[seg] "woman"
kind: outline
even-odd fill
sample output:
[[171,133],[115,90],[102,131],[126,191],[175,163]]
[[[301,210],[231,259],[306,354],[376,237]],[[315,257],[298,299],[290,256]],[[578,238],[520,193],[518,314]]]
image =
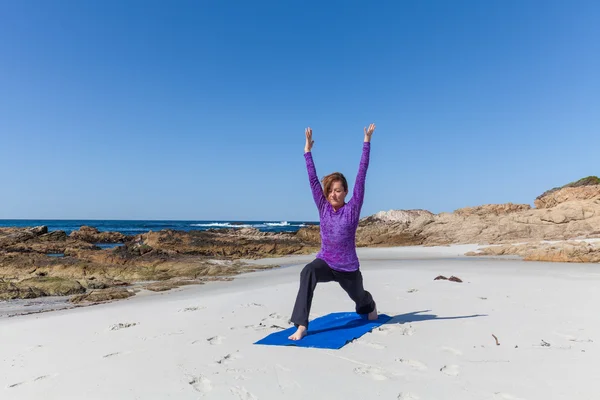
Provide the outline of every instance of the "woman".
[[363,281],[356,252],[355,237],[364,197],[364,188],[369,159],[371,137],[376,127],[372,123],[368,128],[364,128],[364,138],[363,151],[352,197],[347,204],[344,199],[348,193],[348,186],[345,177],[339,172],[333,173],[323,178],[323,189],[317,177],[311,153],[313,144],[311,127],[306,129],[305,159],[313,197],[319,211],[321,242],[321,248],[315,260],[305,266],[301,273],[300,285],[291,320],[298,329],[288,338],[292,340],[301,340],[307,333],[309,315],[314,291],[318,282],[337,281],[355,303],[357,314],[367,314],[369,320],[376,320],[378,317],[375,303],[370,293],[363,288]]

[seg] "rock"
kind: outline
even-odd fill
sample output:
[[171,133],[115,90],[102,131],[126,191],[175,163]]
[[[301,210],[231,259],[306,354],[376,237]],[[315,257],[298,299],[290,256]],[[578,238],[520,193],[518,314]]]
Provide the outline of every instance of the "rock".
[[83,302],[91,302],[95,303],[128,298],[135,295],[134,291],[119,287],[114,288],[95,290],[91,291],[91,292],[74,296],[69,301],[77,304]]
[[547,191],[535,199],[534,203],[536,208],[549,208],[561,203],[574,200],[588,200],[598,198],[600,194],[600,178],[592,175],[574,182],[572,182],[561,187],[557,187]]
[[47,296],[61,296],[77,294],[85,292],[85,288],[77,281],[58,277],[40,276],[37,277],[26,279],[17,283],[21,287],[28,287],[34,289],[38,289],[43,292]]
[[80,279],[79,282],[84,288],[93,290],[100,289],[104,289],[112,287],[121,286],[128,286],[129,283],[111,279],[90,277],[86,279]]
[[54,231],[40,235],[38,238],[40,241],[49,242],[57,241],[59,242],[63,242],[67,240],[67,236],[65,232],[60,230],[56,231]]
[[36,226],[38,227],[29,228],[29,231],[35,236],[39,236],[48,233],[48,227],[46,226]]
[[23,287],[17,284],[10,282],[0,281],[0,300],[28,299],[40,297],[45,295],[44,292],[37,288],[27,286]]
[[18,243],[22,243],[35,238],[48,232],[47,227],[45,226],[37,226],[39,227],[25,228],[16,228],[12,227],[4,228],[0,228],[0,248]]
[[582,241],[566,241],[564,242],[551,243],[543,242],[532,242],[520,244],[508,244],[497,246],[486,247],[477,252],[470,252],[465,255],[472,256],[488,256],[517,255],[528,261],[574,262],[596,263],[600,262],[600,242],[595,242],[589,243]]
[[189,280],[173,279],[171,280],[156,282],[146,285],[143,288],[148,290],[157,292],[161,291],[165,291],[180,287],[181,286],[195,284],[204,284],[204,282],[197,280]]
[[423,238],[423,245],[438,245],[468,243],[477,243],[486,244],[538,240],[564,240],[577,237],[600,237],[600,199],[582,201],[573,201],[559,204],[551,209],[533,209],[500,214],[493,213],[488,215],[472,214],[442,213],[434,216],[431,220],[424,224],[419,224],[417,219],[406,228],[404,232]]
[[382,222],[389,223],[399,223],[408,225],[409,224],[419,217],[424,216],[433,216],[432,212],[425,210],[391,210],[387,211],[381,211],[377,213],[367,217],[363,218],[359,223],[360,226],[364,227],[374,223],[378,223]]
[[529,210],[531,206],[527,204],[519,204],[507,203],[505,204],[490,204],[474,207],[467,207],[459,209],[454,212],[457,215],[466,217],[474,215],[485,217],[491,216],[506,215],[512,213]]
[[91,243],[122,243],[129,239],[129,237],[119,232],[100,232],[97,228],[88,226],[81,226],[79,230],[71,232],[69,236],[70,238],[81,241]]
[[48,232],[46,226],[31,228],[0,228],[0,249],[9,252],[14,252],[50,254],[64,253],[67,247],[76,248],[94,248],[95,245],[76,240],[69,239],[64,231],[56,231]]
[[539,209],[550,208],[557,206],[559,204],[571,201],[599,199],[600,197],[600,185],[594,185],[590,186],[566,187],[555,190],[540,196],[534,201],[535,207]]
[[309,225],[311,226],[301,227],[296,233],[296,238],[300,241],[304,243],[310,244],[314,246],[320,246],[320,227],[317,225]]
[[233,228],[204,231],[195,231],[185,232],[169,230],[163,230],[159,232],[150,232],[141,236],[142,245],[138,243],[133,247],[128,241],[126,251],[136,250],[136,246],[147,246],[153,250],[149,252],[152,256],[156,251],[164,253],[169,252],[184,255],[197,255],[209,257],[228,258],[258,258],[297,254],[306,254],[316,250],[314,246],[300,240],[294,233],[282,232],[261,232],[254,228]]

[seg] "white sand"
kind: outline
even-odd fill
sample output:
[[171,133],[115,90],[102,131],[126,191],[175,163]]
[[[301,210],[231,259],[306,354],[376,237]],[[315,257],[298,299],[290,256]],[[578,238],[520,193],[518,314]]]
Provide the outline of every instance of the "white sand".
[[[0,399],[462,399],[599,399],[600,392],[595,382],[599,371],[600,337],[600,269],[598,265],[533,263],[511,260],[456,257],[477,246],[454,246],[431,248],[359,249],[366,288],[374,294],[381,312],[396,317],[389,323],[338,350],[327,350],[255,345],[251,343],[288,324],[302,265],[243,275],[230,282],[219,282],[97,306],[0,319]],[[335,282],[318,285],[311,318],[333,312],[353,310],[353,304]],[[460,277],[465,283],[432,280],[439,274]],[[274,260],[286,264],[310,261],[311,256]],[[119,323],[136,325],[113,330]],[[492,333],[497,336],[501,345],[496,345]]]

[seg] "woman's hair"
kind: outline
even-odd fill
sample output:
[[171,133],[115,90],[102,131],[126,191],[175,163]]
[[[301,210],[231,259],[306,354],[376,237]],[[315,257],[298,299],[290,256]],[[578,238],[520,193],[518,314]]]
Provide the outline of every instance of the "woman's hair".
[[346,192],[348,191],[348,186],[347,181],[343,174],[338,172],[334,172],[324,177],[322,181],[323,185],[323,188],[325,197],[327,197],[333,183],[337,181],[341,182]]

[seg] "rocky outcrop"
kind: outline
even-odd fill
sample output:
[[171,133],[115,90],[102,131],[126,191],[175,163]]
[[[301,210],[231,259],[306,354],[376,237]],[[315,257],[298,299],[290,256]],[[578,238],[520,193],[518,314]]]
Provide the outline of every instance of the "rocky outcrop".
[[97,228],[88,226],[81,226],[79,230],[71,232],[72,233],[68,236],[73,239],[89,243],[122,243],[129,239],[127,236],[119,232],[100,232]]
[[473,207],[467,207],[455,210],[454,213],[457,215],[465,217],[474,216],[478,216],[483,217],[505,215],[517,212],[526,211],[531,209],[531,206],[527,204],[519,204],[508,203],[504,204],[490,204]]
[[42,296],[45,294],[40,290],[34,287],[22,286],[17,283],[0,280],[0,300],[26,299],[35,298]]
[[59,277],[41,276],[32,277],[32,278],[25,279],[17,283],[22,287],[27,287],[37,289],[43,292],[45,296],[65,296],[82,293],[86,291],[84,287],[77,281],[72,279],[67,279]]
[[315,251],[315,246],[299,239],[295,234],[283,232],[277,233],[262,232],[253,228],[243,228],[239,229],[228,229],[184,232],[169,230],[163,230],[159,232],[151,232],[136,237],[136,245],[126,247],[128,251],[142,251],[146,252],[155,251],[171,254],[182,254],[224,258],[258,258],[298,254],[305,254]]
[[109,301],[116,300],[124,299],[135,295],[135,291],[125,288],[116,287],[112,288],[96,290],[93,290],[87,293],[74,296],[70,299],[71,302],[77,304],[86,302],[91,303],[97,303]]
[[555,243],[539,242],[535,242],[520,244],[507,244],[503,245],[486,247],[476,252],[470,252],[465,255],[472,256],[494,256],[517,255],[528,261],[572,262],[581,263],[596,263],[600,262],[600,242],[594,242],[590,243],[583,241],[568,241]]
[[75,280],[54,277],[38,276],[28,278],[18,281],[12,281],[0,280],[0,300],[4,300],[33,298],[45,296],[63,296],[76,294],[85,292],[85,289]]
[[50,254],[64,253],[67,248],[80,249],[94,249],[95,245],[85,242],[68,238],[65,232],[60,230],[49,232],[46,226],[42,226],[31,228],[0,228],[0,251],[11,252]]
[[545,240],[563,240],[581,237],[591,238],[600,236],[600,199],[588,201],[575,201],[563,203],[549,209],[533,209],[501,215],[490,214],[486,215],[479,215],[473,214],[466,216],[455,213],[442,213],[428,220],[415,221],[406,231],[425,238],[423,244],[430,245],[461,243],[508,243],[520,241]]
[[420,210],[396,210],[382,211],[367,217],[361,219],[358,226],[364,227],[375,224],[382,223],[396,223],[408,225],[409,224],[419,217],[424,216],[434,216],[430,211],[418,209]]
[[377,213],[371,216],[366,217],[360,220],[356,236],[356,242],[358,247],[405,246],[422,244],[424,239],[420,236],[408,231],[407,228],[415,221],[423,218],[427,219],[432,218],[434,214],[425,210],[391,210]]
[[19,243],[25,242],[38,237],[47,233],[48,229],[47,226],[37,226],[39,227],[25,228],[0,228],[0,249],[14,244]]
[[568,186],[547,192],[537,198],[534,202],[536,208],[540,209],[551,208],[563,203],[572,201],[585,200],[600,199],[600,183],[595,185],[575,186]]

